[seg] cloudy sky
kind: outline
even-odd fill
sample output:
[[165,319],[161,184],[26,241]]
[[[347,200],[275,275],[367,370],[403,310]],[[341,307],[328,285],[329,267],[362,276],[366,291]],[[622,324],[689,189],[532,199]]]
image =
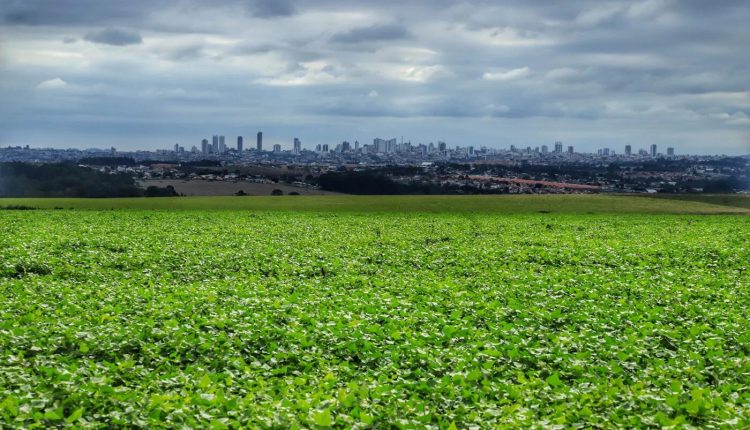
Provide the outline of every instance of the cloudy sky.
[[188,148],[213,134],[252,136],[263,129],[267,142],[289,146],[296,135],[307,148],[322,143],[396,137],[417,143],[444,140],[450,144],[501,147],[550,144],[557,139],[587,152],[606,146],[621,151],[624,144],[675,146],[678,153],[750,154],[750,2],[743,0],[550,1],[532,0],[491,1],[301,0],[128,0],[0,0],[0,144],[65,147],[167,148],[178,142]]

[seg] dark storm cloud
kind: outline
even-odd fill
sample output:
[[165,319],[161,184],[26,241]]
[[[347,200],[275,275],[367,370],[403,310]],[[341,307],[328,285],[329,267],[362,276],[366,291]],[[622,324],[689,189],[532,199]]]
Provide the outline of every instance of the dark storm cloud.
[[133,45],[142,43],[142,39],[139,33],[134,31],[115,28],[108,28],[100,30],[89,32],[83,38],[88,41],[96,43],[118,46]]
[[353,44],[377,41],[388,41],[408,38],[409,32],[404,26],[396,24],[386,24],[384,25],[375,25],[367,27],[356,28],[346,32],[336,34],[331,38],[331,42]]

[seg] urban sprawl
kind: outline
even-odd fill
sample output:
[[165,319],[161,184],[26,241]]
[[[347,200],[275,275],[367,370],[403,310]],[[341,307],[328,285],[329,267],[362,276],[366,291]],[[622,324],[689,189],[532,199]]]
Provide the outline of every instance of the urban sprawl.
[[169,149],[151,151],[119,151],[115,149],[45,149],[15,146],[0,148],[0,162],[23,162],[38,163],[75,162],[104,171],[131,174],[141,181],[168,179],[187,181],[246,181],[294,184],[308,188],[319,188],[342,192],[377,193],[379,188],[357,186],[357,179],[368,181],[385,178],[397,187],[386,187],[388,192],[419,193],[578,193],[611,192],[646,193],[669,192],[747,192],[750,167],[750,156],[698,155],[676,154],[674,147],[666,147],[663,153],[655,143],[643,149],[627,144],[620,150],[604,147],[592,153],[576,152],[574,146],[557,141],[548,145],[499,148],[450,145],[443,141],[416,144],[396,138],[376,138],[370,143],[344,141],[335,145],[319,144],[312,148],[303,148],[300,138],[292,138],[290,150],[274,144],[266,151],[261,131],[250,145],[242,135],[228,145],[225,136],[215,135],[187,149],[178,143]]

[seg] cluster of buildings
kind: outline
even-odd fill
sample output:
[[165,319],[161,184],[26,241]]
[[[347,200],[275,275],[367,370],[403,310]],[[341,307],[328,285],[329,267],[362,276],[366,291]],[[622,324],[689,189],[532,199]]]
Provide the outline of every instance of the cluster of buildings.
[[370,143],[362,144],[358,141],[344,141],[336,145],[318,144],[312,149],[303,148],[301,140],[295,136],[291,143],[291,149],[284,149],[277,143],[272,145],[270,151],[264,150],[263,133],[257,132],[254,146],[248,147],[243,136],[237,136],[234,144],[228,146],[226,136],[214,134],[211,139],[202,139],[199,146],[192,146],[189,151],[179,144],[168,150],[144,151],[118,151],[114,147],[109,149],[64,149],[17,147],[0,148],[0,161],[58,162],[93,156],[131,157],[135,160],[156,160],[182,162],[208,159],[229,164],[245,164],[275,162],[286,162],[300,164],[346,164],[377,165],[381,164],[416,165],[426,162],[498,162],[502,163],[525,162],[587,162],[596,163],[608,160],[623,160],[661,158],[677,158],[673,147],[667,148],[664,154],[659,152],[657,145],[653,144],[647,149],[633,150],[633,145],[625,145],[624,151],[618,152],[610,148],[602,148],[593,153],[576,152],[572,145],[565,145],[560,141],[547,145],[519,147],[511,144],[508,149],[468,146],[450,146],[444,141],[414,144],[404,140],[376,138]]
[[194,146],[189,152],[177,144],[173,150],[141,151],[118,151],[114,148],[64,149],[17,147],[0,148],[0,162],[60,163],[71,162],[116,173],[127,173],[139,179],[236,180],[229,171],[256,171],[251,180],[289,180],[315,186],[315,178],[327,172],[368,171],[384,174],[401,183],[424,187],[439,186],[441,191],[473,193],[577,193],[602,192],[699,192],[705,189],[714,191],[725,181],[723,190],[747,190],[750,183],[750,156],[734,157],[715,155],[675,155],[675,148],[669,147],[663,155],[655,144],[636,151],[629,144],[619,153],[604,147],[595,153],[581,153],[559,141],[552,144],[521,148],[514,146],[506,149],[466,146],[449,146],[444,142],[417,144],[401,140],[376,138],[369,144],[345,141],[332,147],[326,144],[317,145],[314,150],[304,149],[299,138],[293,138],[291,150],[282,150],[279,144],[273,145],[271,151],[263,150],[263,134],[258,132],[254,148],[246,148],[244,138],[238,135],[235,146],[227,147],[225,136],[218,135],[202,140],[200,149]]
[[[191,153],[199,153],[203,155],[220,154],[225,154],[231,151],[235,151],[241,153],[245,150],[243,136],[237,136],[236,147],[231,149],[226,145],[225,136],[223,135],[212,135],[212,141],[209,143],[208,139],[202,139],[200,149],[194,145],[191,149]],[[256,136],[256,143],[255,150],[259,152],[263,151],[263,132],[258,132]],[[178,144],[175,144],[174,148],[174,152],[181,153],[185,152],[184,148]],[[274,151],[281,150],[280,145],[274,145]]]
[[237,136],[236,145],[228,146],[224,135],[213,135],[212,140],[202,139],[200,146],[193,146],[187,154],[183,146],[176,144],[172,153],[189,158],[206,157],[235,161],[239,160],[256,161],[263,159],[283,159],[292,156],[299,162],[315,162],[323,158],[344,163],[356,162],[365,163],[375,163],[385,160],[399,164],[453,160],[495,160],[547,158],[583,159],[617,157],[638,158],[675,157],[675,150],[672,146],[666,149],[666,154],[659,153],[657,145],[653,144],[647,149],[639,149],[634,152],[632,145],[625,145],[623,153],[619,153],[608,147],[598,149],[595,153],[576,153],[574,146],[557,141],[550,145],[519,147],[512,145],[507,149],[469,146],[450,146],[444,141],[414,144],[409,141],[399,140],[395,138],[386,139],[378,137],[373,139],[372,144],[362,144],[358,141],[344,141],[336,145],[318,144],[312,149],[303,149],[301,139],[294,137],[290,150],[283,150],[280,144],[273,144],[271,151],[263,151],[263,132],[257,132],[254,148],[245,146],[243,136]]

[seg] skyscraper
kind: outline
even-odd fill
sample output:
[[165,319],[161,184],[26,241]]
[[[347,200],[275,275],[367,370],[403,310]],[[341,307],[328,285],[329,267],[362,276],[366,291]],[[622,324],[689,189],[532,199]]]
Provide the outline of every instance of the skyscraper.
[[573,153],[574,155],[574,146],[568,146],[567,149],[567,153],[572,155]]
[[219,135],[219,148],[218,152],[222,153],[226,152],[226,149],[225,136],[221,135],[220,137]]
[[563,152],[563,143],[560,141],[556,141],[554,145],[555,149],[554,152],[559,154]]
[[542,145],[541,148],[541,153],[543,154],[547,154],[548,152],[548,146],[546,145]]
[[296,154],[300,154],[301,152],[301,141],[297,138],[295,136],[293,143],[293,153]]
[[656,157],[657,155],[657,146],[656,144],[652,144],[650,147],[650,153],[651,157]]
[[668,147],[667,150],[667,156],[671,156],[670,157],[674,156],[674,148],[672,147]]
[[626,145],[625,148],[625,155],[627,156],[631,156],[632,154],[632,149],[631,145]]
[[243,138],[242,136],[238,136],[237,139],[237,150],[238,152],[242,152],[243,150]]
[[375,138],[373,141],[374,148],[376,153],[382,153],[386,152],[386,141],[383,139],[379,138]]
[[219,151],[219,136],[217,135],[213,135],[212,140],[212,152],[214,153],[218,153]]
[[258,132],[257,134],[257,138],[256,147],[257,151],[263,151],[262,138],[263,137],[262,132]]
[[274,144],[273,147],[273,151],[274,153],[278,153],[281,152],[281,146],[278,144]]
[[202,139],[201,144],[201,151],[203,154],[207,154],[209,153],[209,149],[208,140],[206,139]]

